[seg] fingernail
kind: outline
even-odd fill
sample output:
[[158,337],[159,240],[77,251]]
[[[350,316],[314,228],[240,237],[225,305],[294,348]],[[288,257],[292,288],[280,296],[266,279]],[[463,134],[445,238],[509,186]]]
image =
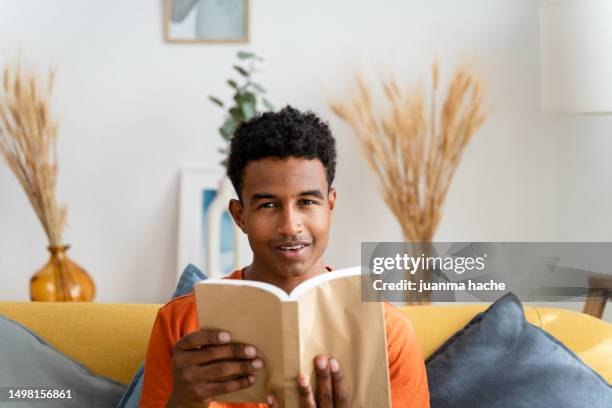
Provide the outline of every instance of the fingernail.
[[339,365],[338,361],[335,359],[333,358],[329,360],[330,368],[332,372],[338,372],[340,368]]
[[252,385],[255,381],[255,377],[251,375],[248,376],[248,380]]
[[324,357],[319,357],[316,362],[318,368],[322,370],[326,368],[327,366],[327,359]]
[[300,375],[298,378],[298,382],[301,387],[307,387],[309,383],[309,381],[308,377],[304,375]]
[[222,343],[226,343],[230,341],[231,339],[231,335],[227,332],[220,332],[218,335],[218,340]]
[[272,405],[274,402],[274,398],[270,395],[268,395],[266,399],[267,403],[270,405]]
[[251,362],[253,368],[257,368],[258,369],[263,367],[263,361],[260,359],[256,359]]
[[245,355],[249,357],[253,357],[256,355],[256,351],[255,347],[251,346],[247,346],[244,350]]

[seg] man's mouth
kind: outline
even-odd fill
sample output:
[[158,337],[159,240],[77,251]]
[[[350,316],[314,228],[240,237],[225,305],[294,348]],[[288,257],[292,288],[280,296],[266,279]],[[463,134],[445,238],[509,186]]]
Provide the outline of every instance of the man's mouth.
[[284,246],[280,246],[277,248],[284,250],[297,250],[302,248],[306,246],[303,244],[296,244],[298,245]]
[[306,242],[295,242],[291,243],[285,243],[274,247],[277,252],[283,257],[289,259],[295,259],[300,258],[304,255],[306,248],[311,245]]

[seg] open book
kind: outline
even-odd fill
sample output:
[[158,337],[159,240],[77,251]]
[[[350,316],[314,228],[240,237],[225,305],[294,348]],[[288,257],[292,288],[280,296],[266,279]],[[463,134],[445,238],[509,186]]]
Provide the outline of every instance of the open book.
[[390,393],[385,323],[382,302],[361,302],[360,266],[321,274],[300,284],[288,295],[280,288],[263,282],[227,279],[211,279],[195,284],[195,292],[200,328],[228,330],[232,335],[233,341],[254,344],[265,362],[265,367],[260,370],[254,385],[239,391],[222,395],[217,400],[229,402],[265,402],[266,394],[273,393],[284,407],[298,407],[297,377],[300,372],[310,376],[312,387],[315,392],[316,381],[313,359],[318,354],[332,356],[339,361],[354,407],[390,407]]

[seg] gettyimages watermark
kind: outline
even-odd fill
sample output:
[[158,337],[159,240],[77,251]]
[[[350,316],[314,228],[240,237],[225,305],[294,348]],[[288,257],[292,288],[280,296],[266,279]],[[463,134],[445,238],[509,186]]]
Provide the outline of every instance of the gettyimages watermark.
[[511,291],[523,301],[551,302],[562,301],[584,302],[588,296],[603,288],[589,287],[589,278],[612,276],[612,243],[602,242],[593,243],[527,242],[447,242],[425,243],[390,242],[363,242],[361,248],[362,288],[362,300],[402,302],[420,301],[445,302],[491,302]]

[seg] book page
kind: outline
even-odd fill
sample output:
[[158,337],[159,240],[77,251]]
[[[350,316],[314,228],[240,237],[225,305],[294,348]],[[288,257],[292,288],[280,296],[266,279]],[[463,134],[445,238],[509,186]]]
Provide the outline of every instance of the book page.
[[315,287],[303,292],[300,296],[298,306],[300,337],[300,371],[311,377],[311,384],[316,384],[313,359],[318,354],[336,357],[339,362],[352,399],[352,407],[374,407],[381,408],[390,407],[390,392],[386,338],[386,329],[384,319],[384,304],[380,302],[361,302],[361,276],[348,273],[343,277],[323,282]]
[[[227,280],[207,281],[195,285],[195,292],[198,317],[200,328],[228,330],[232,335],[232,341],[252,344],[258,348],[259,354],[265,363],[264,369],[259,370],[255,384],[248,388],[221,396],[216,400],[231,402],[265,402],[266,395],[271,391],[283,401],[286,387],[295,387],[295,377],[288,379],[284,373],[296,371],[299,366],[297,307],[295,302],[282,302],[276,294],[264,289],[250,285],[237,285]],[[294,349],[290,350],[292,343]]]
[[224,285],[243,286],[247,286],[257,288],[268,292],[276,296],[280,300],[285,301],[289,301],[291,300],[288,294],[278,287],[269,283],[251,280],[233,279],[209,279],[196,283],[199,285],[210,285],[222,283]]
[[289,300],[298,300],[302,294],[306,292],[316,286],[320,285],[321,283],[349,276],[361,275],[361,266],[346,268],[338,270],[327,272],[314,277],[303,282],[294,288],[291,292],[289,296]]

